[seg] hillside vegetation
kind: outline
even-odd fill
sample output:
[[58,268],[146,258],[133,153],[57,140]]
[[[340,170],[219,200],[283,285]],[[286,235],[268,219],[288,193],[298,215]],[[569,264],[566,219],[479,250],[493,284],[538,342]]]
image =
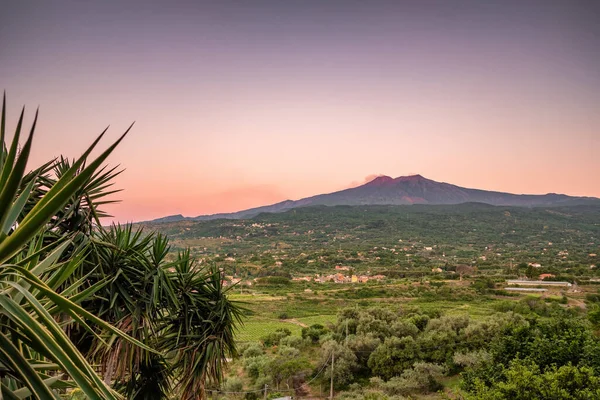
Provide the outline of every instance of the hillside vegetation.
[[[467,203],[458,205],[366,206],[307,207],[240,220],[184,221],[144,224],[146,228],[167,234],[176,246],[188,247],[204,263],[219,266],[225,284],[233,285],[229,297],[244,302],[246,318],[236,337],[242,351],[229,368],[224,386],[212,394],[222,398],[251,398],[290,395],[313,398],[327,396],[332,375],[336,397],[347,399],[459,398],[464,399],[580,399],[600,397],[600,358],[597,335],[600,319],[599,273],[596,267],[600,250],[600,207],[589,205],[526,208]],[[536,294],[511,292],[507,279],[541,279],[568,282],[557,286],[535,285]]]

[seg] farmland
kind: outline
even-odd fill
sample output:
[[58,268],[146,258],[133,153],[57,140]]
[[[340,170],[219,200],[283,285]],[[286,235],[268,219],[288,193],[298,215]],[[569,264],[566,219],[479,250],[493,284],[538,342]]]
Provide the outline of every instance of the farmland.
[[[250,220],[184,221],[144,226],[170,235],[174,244],[173,253],[188,245],[200,264],[219,267],[230,298],[244,308],[243,323],[235,334],[240,354],[232,360],[223,386],[215,389],[215,396],[230,398],[227,392],[246,391],[250,397],[266,385],[271,388],[267,396],[290,395],[312,398],[322,396],[333,373],[336,393],[341,398],[482,398],[502,387],[519,368],[540,368],[541,373],[552,373],[537,347],[514,349],[529,354],[525,364],[519,364],[509,348],[499,352],[506,341],[523,330],[533,338],[575,334],[555,324],[566,320],[594,344],[600,321],[600,275],[596,266],[600,249],[600,208],[591,206],[529,209],[466,204],[458,206],[432,206],[314,207],[277,214],[262,214]],[[567,282],[569,286],[538,286],[547,290],[536,294],[505,291],[509,279],[542,279]],[[588,354],[589,361],[578,361],[587,350],[582,348],[563,357],[579,369],[567,373],[586,374],[588,366],[600,365],[600,357]],[[500,365],[497,381],[485,381],[490,362]],[[332,373],[330,355],[335,354],[338,365]],[[562,374],[567,364],[557,364]]]

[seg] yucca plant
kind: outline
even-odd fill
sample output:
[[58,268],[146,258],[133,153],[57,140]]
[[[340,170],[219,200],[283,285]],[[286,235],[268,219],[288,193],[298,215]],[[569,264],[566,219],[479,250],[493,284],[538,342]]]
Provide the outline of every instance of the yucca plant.
[[[98,334],[89,324],[147,350],[152,350],[78,305],[106,284],[106,279],[84,287],[82,279],[65,286],[65,282],[72,271],[80,267],[87,251],[85,246],[78,246],[67,260],[59,261],[67,247],[73,245],[69,236],[59,237],[49,243],[43,239],[61,222],[60,211],[95,175],[102,164],[127,133],[122,136],[98,157],[85,165],[86,160],[103,135],[99,136],[80,158],[74,161],[51,186],[44,188],[38,178],[49,172],[49,163],[27,175],[25,171],[37,122],[37,112],[29,134],[19,152],[24,110],[20,116],[10,148],[5,145],[6,117],[6,100],[4,95],[0,123],[0,394],[7,399],[35,398],[40,399],[60,398],[56,391],[62,388],[77,387],[90,399],[115,399],[119,397],[98,375],[69,339],[65,331],[72,323],[88,330],[92,334]],[[62,286],[61,293],[56,292]],[[57,318],[61,315],[68,318]]]
[[107,276],[112,278],[84,306],[138,340],[158,350],[161,355],[152,354],[113,335],[104,339],[112,345],[106,349],[97,338],[88,352],[102,367],[106,381],[114,380],[116,385],[130,399],[163,399],[174,394],[181,399],[196,399],[205,397],[204,388],[207,382],[220,383],[226,356],[235,354],[234,330],[240,319],[241,311],[238,305],[228,300],[218,271],[213,268],[200,268],[186,250],[174,258],[169,256],[170,248],[167,238],[157,233],[147,234],[129,225],[97,230],[92,239],[91,265],[99,265],[93,276],[100,280]]
[[219,386],[222,381],[226,355],[235,356],[236,352],[234,336],[236,327],[241,323],[243,309],[239,304],[229,301],[226,295],[227,289],[222,284],[220,271],[216,267],[200,268],[187,250],[180,253],[174,265],[175,269],[172,274],[173,285],[176,289],[177,302],[169,315],[169,323],[163,338],[162,348],[176,355],[172,361],[177,376],[179,399],[191,400],[204,397],[207,384]]
[[[90,301],[86,303],[86,307],[97,315],[113,324],[133,337],[152,346],[157,346],[154,338],[159,335],[163,323],[165,310],[173,301],[173,288],[167,274],[168,263],[164,260],[168,250],[162,236],[144,234],[141,229],[134,230],[131,225],[117,225],[107,229],[98,229],[93,236],[92,243],[93,250],[88,260],[90,267],[98,266],[91,278],[100,282],[109,276],[109,283]],[[101,365],[106,382],[114,380],[122,387],[127,388],[125,392],[129,397],[136,389],[130,383],[143,371],[150,371],[163,363],[160,358],[114,335],[101,340],[95,339],[89,354]],[[103,345],[104,339],[112,345],[108,348]],[[169,391],[167,385],[164,392]],[[149,367],[154,363],[155,367]]]
[[123,395],[130,399],[205,399],[204,386],[221,382],[226,355],[235,354],[234,330],[240,321],[241,310],[238,305],[228,300],[216,268],[200,268],[187,251],[173,256],[166,237],[153,233],[147,234],[128,225],[103,228],[99,219],[106,215],[101,209],[112,192],[113,180],[121,171],[100,167],[127,132],[97,158],[89,161],[89,155],[104,134],[100,135],[81,157],[72,161],[62,157],[25,173],[38,113],[29,134],[19,151],[24,112],[20,117],[9,149],[5,144],[5,125],[6,103],[4,99],[0,127],[0,398],[59,398],[59,393],[71,391],[76,398],[115,399]]

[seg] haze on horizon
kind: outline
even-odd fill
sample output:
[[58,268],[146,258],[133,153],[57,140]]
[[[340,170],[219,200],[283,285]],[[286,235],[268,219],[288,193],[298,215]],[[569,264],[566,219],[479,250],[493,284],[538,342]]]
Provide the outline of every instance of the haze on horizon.
[[60,154],[75,157],[110,123],[109,139],[115,138],[135,119],[135,128],[109,161],[127,169],[117,180],[123,202],[110,209],[117,221],[146,220],[174,214],[190,216],[234,211],[356,186],[377,174],[398,176],[418,173],[431,179],[470,188],[536,194],[552,192],[600,197],[600,23],[600,3],[593,1],[369,1],[335,1],[171,2],[133,1],[61,2],[27,1],[6,4],[0,17],[0,89],[6,89],[9,106],[9,128],[13,130],[21,105],[28,105],[28,123],[40,104],[40,117],[32,158],[36,165]]

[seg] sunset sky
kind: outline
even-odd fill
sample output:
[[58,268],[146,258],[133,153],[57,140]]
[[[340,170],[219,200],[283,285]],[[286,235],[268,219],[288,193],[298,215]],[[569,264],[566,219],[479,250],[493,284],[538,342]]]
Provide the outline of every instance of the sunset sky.
[[418,173],[428,178],[462,186],[519,193],[560,193],[600,197],[600,2],[596,1],[290,1],[71,1],[26,1],[3,4],[0,20],[0,90],[5,89],[9,104],[9,127],[13,130],[21,105],[28,106],[28,124],[39,104],[40,116],[32,158],[36,164],[61,154],[76,157],[110,123],[106,146],[136,120],[135,128],[109,160],[127,169],[117,180],[123,202],[109,209],[118,221],[145,220],[179,213],[189,216],[232,211],[351,187],[376,174],[398,176]]

